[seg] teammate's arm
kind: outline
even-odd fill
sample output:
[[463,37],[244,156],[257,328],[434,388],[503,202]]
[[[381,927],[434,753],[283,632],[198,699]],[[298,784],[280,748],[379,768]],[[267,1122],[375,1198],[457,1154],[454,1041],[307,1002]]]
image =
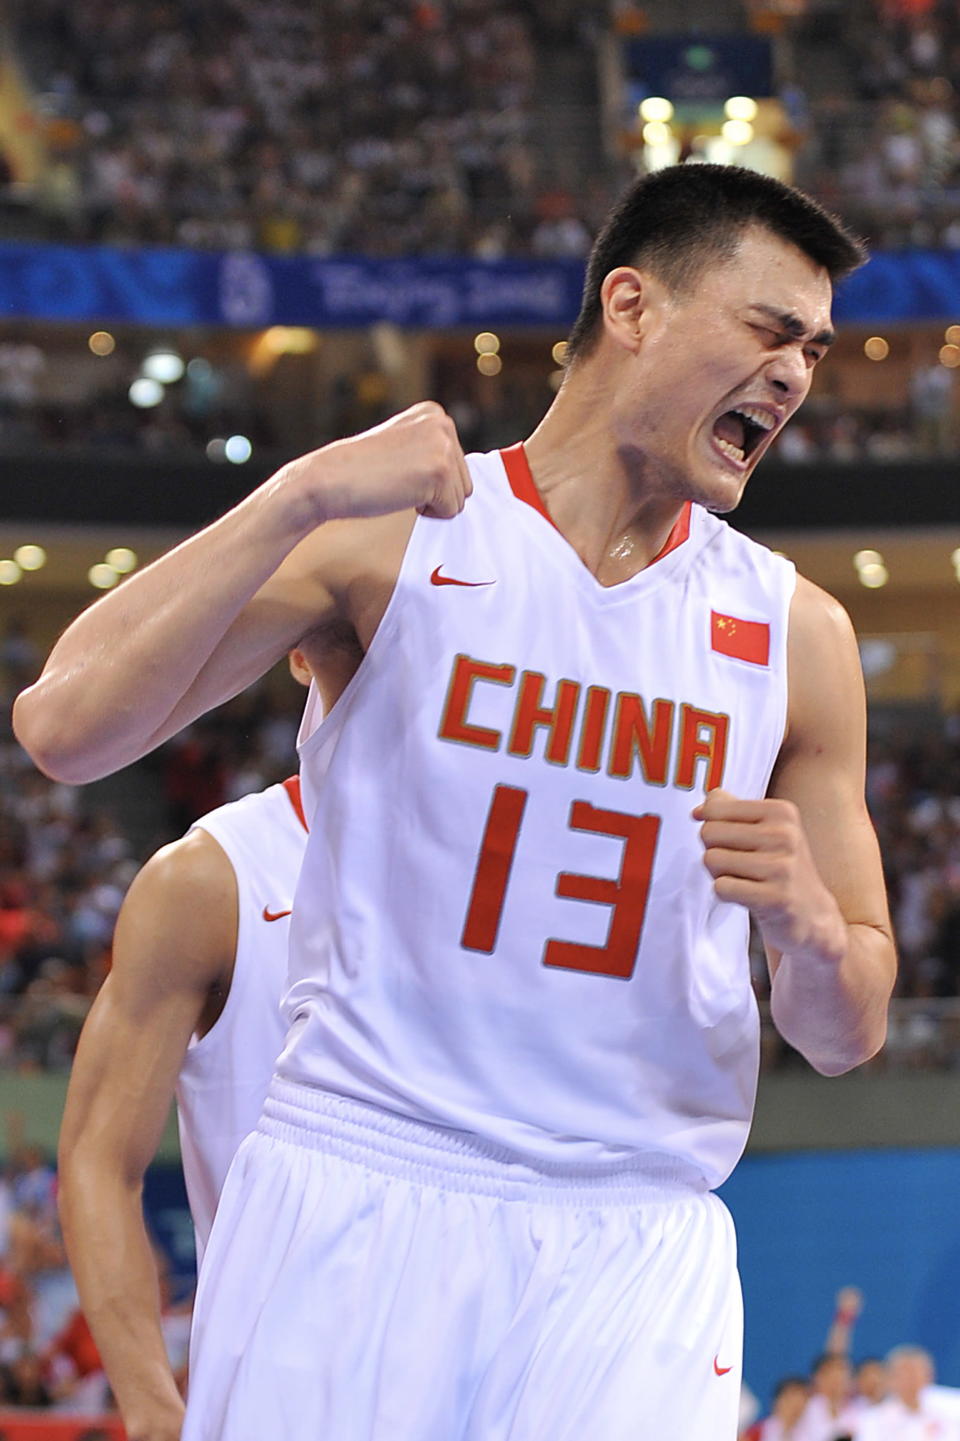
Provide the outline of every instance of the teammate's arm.
[[888,1004],[897,969],[878,845],[864,799],[866,718],[863,686],[855,635],[843,608],[816,587],[801,578],[791,609],[789,649],[789,709],[787,733],[766,800],[745,802],[715,791],[695,813],[701,820],[706,862],[719,896],[749,906],[762,933],[772,978],[772,1016],[782,1036],[824,1074],[839,1074],[869,1059],[884,1044]]
[[83,1028],[71,1076],[59,1145],[60,1211],[68,1253],[84,1311],[104,1362],[130,1441],[175,1441],[180,1435],[184,1406],[168,1363],[162,1335],[156,1267],[142,1216],[142,1178],[159,1142],[186,1047],[214,986],[228,987],[237,943],[237,896],[234,870],[217,841],[201,830],[159,851],[136,876],[117,920],[112,967]]
[[124,767],[208,710],[241,691],[308,635],[339,616],[361,628],[356,611],[370,609],[373,629],[378,618],[369,587],[355,584],[405,523],[404,543],[416,511],[447,518],[459,512],[472,486],[453,423],[438,405],[424,401],[364,434],[331,444],[289,463],[221,519],[130,578],[79,616],[57,642],[38,681],[17,698],[13,712],[16,735],[40,768],[57,779],[81,784]]

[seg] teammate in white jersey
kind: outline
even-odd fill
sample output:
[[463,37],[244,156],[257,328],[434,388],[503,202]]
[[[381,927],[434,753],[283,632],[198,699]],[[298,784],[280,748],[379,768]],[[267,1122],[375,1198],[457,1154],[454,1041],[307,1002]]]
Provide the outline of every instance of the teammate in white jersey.
[[292,922],[288,1040],[257,1132],[243,1143],[225,1184],[201,1277],[185,1438],[189,1441],[316,1441],[632,1441],[637,1435],[725,1441],[736,1434],[742,1320],[731,1222],[711,1189],[733,1166],[746,1138],[760,1050],[744,940],[751,910],[771,958],[773,1015],[784,1036],[825,1074],[849,1070],[882,1045],[895,965],[878,851],[863,799],[865,711],[855,638],[839,606],[713,514],[733,509],[755,464],[799,405],[830,342],[831,283],[862,260],[859,246],[811,201],[774,181],[736,168],[683,165],[638,181],[597,240],[561,391],[524,448],[465,462],[449,417],[427,402],[362,435],[295,460],[221,520],[84,612],[58,642],[39,681],[16,701],[17,734],[48,773],[79,782],[122,766],[246,684],[292,642],[308,653],[346,625],[366,656],[331,715],[302,734],[303,783],[324,786],[321,824],[312,830]]
[[[140,1201],[141,1184],[176,1091],[184,1175],[201,1258],[223,1181],[238,1144],[256,1124],[285,1032],[279,1005],[286,984],[289,917],[308,832],[297,777],[214,810],[197,821],[185,837],[159,850],[140,871],[118,915],[111,970],[85,1022],[72,1072],[59,1147],[59,1202],[69,1254],[83,1305],[105,1363],[131,1441],[174,1441],[180,1434],[184,1407],[165,1354],[151,1247],[145,1231]],[[305,685],[311,673],[296,651],[290,657],[291,672]]]

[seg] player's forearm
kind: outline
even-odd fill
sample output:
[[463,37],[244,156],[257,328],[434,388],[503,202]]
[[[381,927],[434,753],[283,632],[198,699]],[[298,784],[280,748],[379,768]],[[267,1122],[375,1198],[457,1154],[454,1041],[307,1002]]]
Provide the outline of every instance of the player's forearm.
[[892,940],[882,928],[854,923],[846,927],[846,944],[838,952],[826,946],[781,956],[771,987],[771,1014],[780,1034],[824,1075],[839,1075],[866,1061],[878,1052],[886,1038],[887,1012],[895,970]]
[[56,779],[80,784],[125,766],[163,740],[172,717],[178,718],[170,733],[194,718],[177,710],[192,687],[199,690],[197,715],[249,683],[239,669],[240,659],[228,645],[216,664],[210,661],[240,612],[317,520],[306,482],[311,473],[301,466],[296,483],[287,487],[282,471],[217,522],[127,580],[80,615],[58,641],[39,680],[18,697],[13,713],[16,735],[39,767]]
[[108,1177],[104,1166],[76,1160],[61,1168],[59,1205],[67,1248],[82,1307],[99,1350],[130,1441],[175,1441],[179,1436],[184,1408],[167,1357],[162,1331],[156,1268],[143,1222],[139,1190]]

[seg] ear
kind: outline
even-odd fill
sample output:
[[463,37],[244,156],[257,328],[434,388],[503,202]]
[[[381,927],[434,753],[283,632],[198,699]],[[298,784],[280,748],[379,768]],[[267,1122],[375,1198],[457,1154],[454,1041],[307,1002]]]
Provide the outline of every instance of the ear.
[[601,285],[600,298],[605,330],[618,345],[632,352],[636,352],[657,310],[662,304],[666,295],[664,285],[648,274],[630,266],[620,266],[609,272]]
[[288,662],[291,676],[302,685],[309,687],[312,679],[312,671],[302,650],[293,648],[288,655]]

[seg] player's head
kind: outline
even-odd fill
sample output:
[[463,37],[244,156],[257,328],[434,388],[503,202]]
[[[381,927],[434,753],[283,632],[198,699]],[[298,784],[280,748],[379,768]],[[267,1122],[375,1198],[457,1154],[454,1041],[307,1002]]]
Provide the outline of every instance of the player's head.
[[859,267],[866,257],[863,246],[815,200],[789,185],[741,167],[694,164],[667,167],[635,181],[616,202],[595,240],[589,258],[580,311],[567,343],[566,360],[568,367],[593,348],[601,330],[603,281],[618,266],[631,266],[658,277],[674,295],[694,290],[707,267],[732,260],[748,228],[758,228],[802,251],[835,282]]
[[886,1361],[890,1392],[909,1407],[914,1407],[922,1390],[933,1382],[935,1374],[932,1358],[926,1350],[916,1345],[900,1345],[889,1352]]
[[855,1384],[857,1393],[871,1404],[877,1404],[886,1396],[888,1388],[886,1366],[879,1357],[865,1357],[857,1364],[855,1372]]
[[664,169],[636,182],[615,206],[590,255],[581,310],[567,346],[568,381],[582,392],[590,390],[621,455],[654,476],[671,493],[721,511],[735,507],[751,470],[808,393],[813,367],[832,341],[830,314],[834,281],[863,262],[863,248],[817,202],[775,180],[736,167],[687,165]]
[[805,1408],[809,1395],[809,1384],[805,1377],[794,1375],[783,1377],[776,1385],[773,1396],[772,1413],[786,1426],[793,1426],[800,1418]]
[[840,1403],[849,1395],[852,1379],[852,1371],[850,1363],[846,1356],[836,1353],[824,1353],[816,1359],[811,1369],[812,1390],[836,1403]]

